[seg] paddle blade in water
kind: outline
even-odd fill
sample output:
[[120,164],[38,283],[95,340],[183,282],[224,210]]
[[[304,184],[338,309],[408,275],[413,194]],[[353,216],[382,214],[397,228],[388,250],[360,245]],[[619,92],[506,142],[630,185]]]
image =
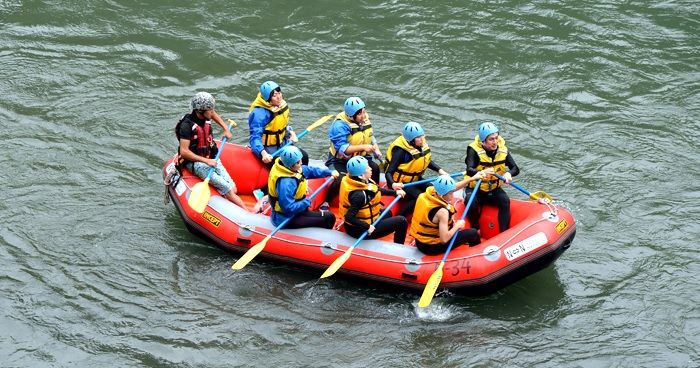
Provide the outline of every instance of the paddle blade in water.
[[271,235],[268,235],[260,242],[254,246],[249,249],[240,259],[233,264],[231,268],[234,270],[238,270],[244,267],[255,257],[263,250],[267,242],[271,237]]
[[444,262],[441,262],[438,268],[430,277],[426,285],[423,293],[418,303],[419,307],[424,308],[429,306],[438,287],[442,279]]
[[209,201],[211,195],[209,187],[209,177],[202,182],[195,184],[189,196],[188,203],[191,208],[198,213],[203,213]]
[[328,268],[322,275],[320,278],[322,279],[331,276],[335,273],[336,273],[339,268],[348,260],[351,254],[353,248],[348,248],[350,249],[346,250],[344,254],[336,259]]

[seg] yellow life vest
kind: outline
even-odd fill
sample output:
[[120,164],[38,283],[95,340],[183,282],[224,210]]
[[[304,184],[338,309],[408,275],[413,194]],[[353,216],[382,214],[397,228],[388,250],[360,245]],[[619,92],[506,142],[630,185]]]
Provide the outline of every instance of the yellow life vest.
[[418,180],[426,170],[431,160],[431,151],[424,137],[422,147],[419,149],[413,146],[405,139],[403,135],[400,135],[389,145],[386,157],[388,162],[391,162],[392,156],[392,151],[394,147],[399,147],[410,154],[413,160],[399,165],[397,169],[393,174],[392,177],[395,182],[408,183]]
[[456,211],[454,207],[439,196],[435,191],[434,187],[430,186],[425,192],[420,194],[417,199],[410,228],[410,234],[418,241],[425,244],[441,244],[439,233],[439,228],[438,224],[434,223],[429,216],[431,212],[434,208],[446,208],[449,212],[449,217],[448,228],[452,227],[454,222],[453,217]]
[[[348,124],[351,130],[351,132],[347,139],[349,145],[360,145],[371,144],[372,141],[373,131],[371,122],[368,120],[362,125],[357,124],[354,120],[349,119],[345,113],[341,111],[336,116],[334,121],[341,120]],[[329,149],[332,156],[343,159],[346,158],[337,153],[332,141]],[[350,156],[364,155],[364,152],[356,152]]]
[[381,211],[381,194],[378,187],[375,182],[370,179],[368,184],[354,179],[347,175],[341,180],[339,195],[340,206],[339,207],[339,216],[344,218],[350,206],[349,196],[354,191],[359,190],[366,191],[371,198],[357,213],[357,218],[368,224],[372,224],[378,217]]
[[294,199],[299,200],[304,199],[307,191],[308,183],[302,173],[303,172],[295,172],[291,170],[283,165],[280,158],[278,156],[269,174],[268,183],[268,187],[270,202],[276,212],[285,213],[279,205],[277,189],[277,183],[280,178],[292,177],[297,180],[297,188],[294,195]]
[[[478,135],[476,135],[474,141],[468,145],[473,148],[479,156],[480,164],[475,169],[478,171],[489,168],[493,168],[496,173],[502,176],[506,171],[506,167],[505,163],[508,152],[504,139],[500,136],[498,138],[498,145],[496,154],[493,159],[487,155]],[[494,180],[482,181],[480,188],[480,190],[486,192],[496,189],[501,185],[501,181],[494,177]],[[470,188],[474,188],[477,182],[473,181],[468,184]]]
[[262,137],[262,144],[265,146],[276,146],[281,145],[286,135],[286,131],[289,121],[289,117],[290,109],[286,102],[281,107],[275,107],[263,99],[260,93],[258,93],[257,98],[250,104],[249,113],[256,107],[261,107],[267,109],[273,114],[273,118],[265,125]]

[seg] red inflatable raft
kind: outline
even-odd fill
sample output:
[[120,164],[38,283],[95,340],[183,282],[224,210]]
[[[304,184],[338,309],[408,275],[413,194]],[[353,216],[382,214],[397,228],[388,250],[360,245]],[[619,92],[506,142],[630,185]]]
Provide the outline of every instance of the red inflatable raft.
[[[447,258],[440,287],[468,294],[484,294],[494,291],[544,268],[558,258],[570,245],[575,235],[576,223],[570,211],[556,205],[511,199],[511,228],[498,235],[497,214],[496,208],[484,207],[480,221],[482,243],[474,247],[462,246],[453,249]],[[180,177],[168,184],[166,189],[189,230],[210,239],[222,248],[242,253],[265,238],[274,228],[267,215],[249,213],[223,198],[210,186],[211,198],[204,212],[200,214],[192,210],[187,203],[192,187],[202,180],[185,170]],[[388,237],[375,240],[363,240],[338,272],[381,284],[394,285],[410,289],[423,290],[429,278],[439,265],[442,255],[426,256],[411,244],[413,240],[409,235],[405,244],[396,244]],[[356,240],[342,231],[317,228],[280,230],[270,240],[256,259],[267,258],[309,267],[316,270],[319,275]],[[268,171],[247,147],[227,143],[220,159],[236,183],[239,195],[252,206],[255,202],[252,192],[267,181]],[[454,200],[458,217],[465,206],[458,193]],[[313,191],[321,185],[324,179],[309,180],[309,190]],[[324,196],[322,192],[312,203],[312,208],[318,208]],[[164,178],[168,167],[174,163],[175,156],[164,165]],[[337,214],[337,203],[331,203],[332,211]],[[385,196],[384,201],[387,205],[394,198]],[[312,160],[312,165],[324,165]]]

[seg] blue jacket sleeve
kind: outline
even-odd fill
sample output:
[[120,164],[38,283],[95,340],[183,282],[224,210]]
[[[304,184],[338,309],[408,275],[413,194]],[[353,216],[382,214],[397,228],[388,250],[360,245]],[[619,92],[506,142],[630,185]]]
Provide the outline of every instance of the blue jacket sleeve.
[[309,207],[311,203],[309,199],[305,198],[300,200],[293,199],[297,188],[296,179],[292,178],[280,178],[277,183],[277,190],[279,197],[279,204],[286,215],[291,216],[304,211]]
[[254,153],[259,157],[264,147],[262,143],[262,136],[264,131],[264,127],[268,124],[270,120],[269,111],[260,107],[255,107],[250,113],[248,117],[249,131],[250,135],[249,140],[249,144]]
[[332,172],[333,171],[327,168],[311,167],[303,165],[302,168],[303,175],[308,179],[323,178],[330,176]]
[[336,151],[344,155],[345,155],[345,150],[349,147],[348,138],[351,131],[347,124],[341,120],[334,121],[329,130],[329,138]]

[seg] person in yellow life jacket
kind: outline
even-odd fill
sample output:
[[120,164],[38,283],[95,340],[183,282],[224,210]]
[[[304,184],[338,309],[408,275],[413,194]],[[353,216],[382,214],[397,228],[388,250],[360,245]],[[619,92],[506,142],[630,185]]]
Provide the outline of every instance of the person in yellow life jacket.
[[457,184],[450,176],[444,175],[437,178],[417,199],[410,227],[410,234],[414,237],[416,246],[420,251],[428,255],[437,255],[445,252],[453,235],[457,233],[453,248],[466,244],[473,246],[480,243],[480,238],[476,230],[472,228],[464,229],[465,220],[454,221],[455,209],[451,202],[455,191],[464,187],[469,183],[482,177],[482,172],[473,176],[461,181]]
[[183,166],[202,179],[206,179],[210,168],[214,168],[209,182],[225,198],[244,209],[249,210],[240,197],[236,194],[237,190],[235,183],[219,160],[215,160],[218,149],[214,141],[211,126],[212,119],[223,129],[228,140],[232,137],[230,130],[215,110],[215,101],[213,96],[206,92],[197,92],[191,100],[192,111],[181,118],[176,125],[175,132],[179,143],[178,150],[179,158],[178,166]]
[[[505,140],[500,136],[498,127],[494,123],[486,122],[479,125],[478,133],[475,137],[473,142],[467,146],[465,162],[467,175],[473,175],[477,172],[483,170],[486,174],[475,197],[472,205],[468,213],[469,222],[474,228],[479,229],[479,219],[482,205],[495,205],[498,209],[498,219],[500,232],[507,230],[510,225],[510,200],[506,192],[501,188],[502,182],[496,176],[488,174],[497,173],[505,178],[505,184],[509,184],[514,176],[519,175],[519,169],[508,149]],[[469,197],[476,183],[471,183],[465,193],[465,199]]]
[[269,175],[268,183],[270,203],[273,209],[271,216],[271,221],[277,227],[288,218],[293,217],[285,227],[290,228],[320,227],[329,229],[333,228],[336,220],[334,214],[328,211],[314,211],[308,210],[312,202],[306,197],[307,189],[307,179],[320,178],[331,176],[338,177],[338,172],[330,169],[302,165],[302,153],[297,147],[287,146],[282,151],[280,157],[276,158]]
[[406,193],[399,214],[405,216],[413,212],[417,197],[431,184],[416,185],[403,188],[402,185],[423,179],[423,175],[427,169],[435,170],[440,176],[449,174],[432,160],[432,154],[427,142],[424,130],[421,125],[415,122],[408,122],[403,126],[402,134],[391,143],[388,148],[386,158],[388,162],[385,173],[387,185],[394,189],[403,189]]
[[[260,85],[258,93],[254,101],[250,104],[248,119],[250,137],[249,138],[249,144],[254,154],[264,163],[271,168],[273,159],[272,154],[289,141],[296,143],[297,139],[296,135],[289,122],[290,109],[282,94],[281,88],[275,81],[266,81]],[[308,165],[308,155],[305,151],[300,149],[303,155],[302,164]]]
[[407,219],[403,216],[397,216],[391,217],[389,212],[376,225],[372,225],[382,212],[381,203],[381,194],[405,196],[405,192],[400,189],[396,191],[377,187],[379,186],[371,179],[372,169],[367,160],[362,156],[355,156],[348,161],[347,168],[347,175],[342,178],[339,197],[340,202],[339,209],[339,215],[344,218],[345,232],[358,239],[366,230],[368,234],[366,238],[371,239],[380,238],[394,232],[393,242],[404,244],[407,228]]
[[[347,165],[349,159],[356,156],[364,156],[372,170],[372,179],[378,183],[380,171],[377,163],[373,161],[373,156],[381,161],[382,155],[373,132],[372,125],[369,118],[364,101],[358,97],[350,97],[345,100],[343,110],[337,114],[329,129],[330,146],[326,166],[345,174]],[[340,180],[336,180],[330,187],[326,197],[328,202],[337,196],[340,184]]]

